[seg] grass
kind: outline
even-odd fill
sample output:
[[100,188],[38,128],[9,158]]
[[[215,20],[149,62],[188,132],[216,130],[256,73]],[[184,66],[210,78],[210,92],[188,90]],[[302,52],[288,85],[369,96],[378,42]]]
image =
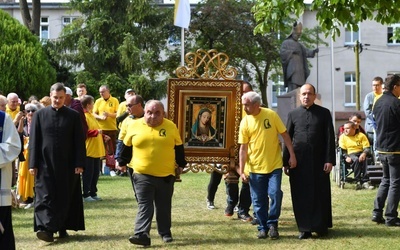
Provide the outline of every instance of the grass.
[[[183,182],[175,184],[175,191],[173,199],[172,230],[174,242],[167,244],[163,243],[157,234],[156,225],[154,218],[151,232],[153,249],[292,249],[396,249],[400,246],[399,228],[389,228],[383,225],[378,225],[370,221],[371,213],[376,190],[355,190],[353,184],[346,184],[345,189],[340,189],[332,181],[333,226],[327,238],[319,239],[297,240],[298,233],[292,210],[288,178],[284,175],[282,187],[284,195],[279,227],[280,240],[260,240],[256,238],[257,232],[256,227],[236,219],[236,217],[228,218],[224,216],[224,211],[226,202],[225,185],[221,182],[216,197],[215,203],[217,207],[214,211],[206,209],[207,186],[209,179],[209,175],[205,173],[188,173],[181,176]],[[129,243],[128,238],[133,232],[133,224],[137,209],[137,205],[134,199],[132,188],[128,177],[119,177],[101,176],[98,187],[100,195],[104,200],[99,202],[91,203],[85,203],[85,215],[86,231],[69,231],[70,237],[62,240],[57,240],[53,243],[46,243],[37,239],[33,229],[33,210],[13,209],[13,223],[17,249],[131,249],[137,247]]]

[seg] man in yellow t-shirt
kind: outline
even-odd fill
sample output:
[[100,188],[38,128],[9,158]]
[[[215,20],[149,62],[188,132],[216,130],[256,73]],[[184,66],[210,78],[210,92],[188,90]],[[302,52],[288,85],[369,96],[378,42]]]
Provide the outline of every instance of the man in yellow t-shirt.
[[[138,206],[138,210],[135,223],[134,235],[129,238],[130,243],[138,245],[151,246],[151,241],[149,235],[150,229],[155,207],[157,227],[158,233],[166,243],[174,241],[171,234],[171,214],[172,196],[174,187],[175,175],[181,173],[186,164],[183,145],[179,132],[175,124],[171,121],[164,118],[164,105],[159,101],[155,100],[151,100],[146,103],[145,108],[144,117],[133,122],[130,126],[123,142],[127,147],[132,146],[132,156],[131,165],[135,165],[134,179],[134,184]],[[178,168],[174,167],[176,162]]]
[[368,139],[365,134],[360,132],[356,132],[356,124],[348,120],[343,126],[344,132],[339,138],[339,146],[343,151],[343,155],[345,162],[351,165],[354,172],[354,178],[357,183],[356,190],[362,189],[363,188],[370,189],[368,182],[369,178],[366,174],[366,158],[370,151],[370,145]]
[[[281,148],[279,138],[280,134],[290,154],[290,158],[288,162],[291,169],[297,166],[296,158],[293,149],[291,140],[283,123],[277,113],[272,110],[265,108],[261,108],[261,96],[255,92],[248,92],[242,96],[242,104],[247,115],[241,121],[239,131],[239,138],[238,143],[241,144],[239,152],[239,174],[244,182],[249,180],[254,213],[259,221],[258,232],[258,239],[267,238],[268,231],[271,239],[275,239],[279,238],[278,227],[278,220],[280,215],[283,192],[281,190],[282,169],[283,165]],[[244,171],[245,167],[249,174],[249,178]],[[271,200],[271,205],[268,209],[269,200]]]
[[[121,170],[123,174],[128,172],[132,184],[133,190],[135,190],[134,186],[133,177],[133,165],[126,163],[128,163],[126,158],[130,158],[133,156],[130,154],[127,156],[121,155],[123,147],[123,141],[125,137],[128,132],[131,123],[137,119],[142,118],[144,114],[144,105],[143,98],[139,95],[134,95],[129,97],[126,101],[126,107],[129,114],[127,118],[123,120],[118,137],[115,157],[117,165],[117,169]],[[121,161],[122,165],[119,165]],[[129,167],[127,169],[125,165]]]
[[[98,121],[103,134],[108,135],[111,139],[112,144],[113,146],[113,150],[115,150],[116,144],[117,135],[116,116],[117,111],[119,106],[119,102],[117,98],[111,96],[109,88],[106,84],[99,87],[99,92],[101,97],[96,100],[94,106],[93,110],[93,114]],[[115,176],[115,172],[111,169],[110,174]]]

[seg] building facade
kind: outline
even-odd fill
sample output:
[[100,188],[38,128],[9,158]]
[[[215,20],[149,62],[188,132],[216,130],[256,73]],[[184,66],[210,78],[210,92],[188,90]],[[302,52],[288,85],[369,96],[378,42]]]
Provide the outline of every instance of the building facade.
[[[358,97],[361,112],[365,95],[370,92],[372,79],[376,76],[380,76],[384,79],[389,74],[400,73],[400,67],[397,62],[400,54],[400,41],[390,39],[395,29],[400,27],[400,23],[391,25],[382,25],[374,21],[366,21],[359,23],[359,32],[353,32],[341,28],[341,34],[332,41],[330,36],[325,38],[323,32],[319,35],[329,46],[319,46],[319,52],[315,58],[309,59],[311,65],[311,73],[307,81],[315,85],[320,96],[322,105],[331,110],[336,118],[336,114],[346,114],[350,112],[358,111],[356,106]],[[40,39],[56,39],[65,25],[69,24],[75,18],[79,17],[80,13],[71,11],[65,4],[69,0],[42,0]],[[277,96],[286,92],[282,86],[284,82],[270,82],[267,90],[269,103],[269,107],[276,108],[277,102]],[[22,19],[18,0],[0,0],[0,8],[7,12],[22,23]],[[359,56],[360,81],[359,96],[356,92],[356,55],[353,49],[357,39],[363,48]],[[303,23],[303,27],[312,28],[317,26],[316,13],[307,10],[299,20]],[[176,0],[157,0],[156,3],[172,7]],[[190,4],[196,4],[199,0],[190,0]]]

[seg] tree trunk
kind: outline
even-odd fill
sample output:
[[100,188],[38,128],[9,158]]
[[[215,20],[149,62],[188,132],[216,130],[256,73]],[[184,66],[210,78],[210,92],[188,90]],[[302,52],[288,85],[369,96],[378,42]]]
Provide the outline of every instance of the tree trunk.
[[24,24],[34,35],[39,36],[40,32],[41,4],[40,0],[32,0],[32,15],[30,14],[29,7],[27,1],[28,0],[20,0],[19,2],[22,19]]

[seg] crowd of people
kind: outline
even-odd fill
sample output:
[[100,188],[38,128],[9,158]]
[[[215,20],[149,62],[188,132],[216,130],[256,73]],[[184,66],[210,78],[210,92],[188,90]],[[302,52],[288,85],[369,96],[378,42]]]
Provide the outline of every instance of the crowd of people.
[[[41,99],[33,96],[23,104],[16,93],[9,93],[7,97],[0,95],[0,124],[3,128],[0,132],[0,148],[3,152],[0,158],[0,185],[1,189],[0,224],[9,234],[0,234],[0,245],[14,250],[15,244],[12,229],[10,196],[3,196],[3,190],[10,190],[15,185],[20,200],[25,203],[26,208],[34,207],[34,230],[38,239],[53,243],[55,233],[60,238],[69,237],[67,230],[85,230],[83,203],[101,201],[97,186],[103,160],[106,154],[106,144],[111,142],[115,151],[115,171],[129,176],[138,206],[133,235],[128,239],[132,244],[151,246],[150,232],[152,219],[156,213],[157,230],[162,240],[167,243],[173,241],[171,229],[171,210],[175,176],[181,174],[186,165],[183,143],[176,125],[165,117],[165,110],[162,102],[155,100],[145,101],[131,89],[126,89],[124,102],[112,96],[107,85],[99,86],[99,99],[88,95],[84,84],[79,84],[76,89],[77,97],[73,98],[73,91],[61,83],[55,83],[50,88],[49,96]],[[336,151],[337,145],[344,150],[344,160],[353,167],[358,189],[367,188],[368,178],[365,167],[366,155],[376,155],[383,167],[383,176],[374,204],[372,221],[390,226],[400,226],[397,210],[400,195],[399,182],[400,118],[400,77],[395,75],[386,79],[383,92],[383,80],[377,76],[373,81],[373,92],[366,97],[364,103],[368,126],[365,131],[360,125],[361,117],[358,113],[353,113],[335,136],[332,118],[329,110],[316,104],[316,91],[313,85],[306,83],[300,87],[299,98],[301,106],[289,112],[286,127],[276,112],[263,106],[260,95],[253,91],[250,83],[244,83],[242,96],[243,114],[239,129],[239,164],[236,175],[243,183],[239,193],[239,183],[226,183],[227,201],[225,216],[232,216],[236,210],[239,219],[257,224],[257,239],[279,239],[278,227],[283,195],[281,188],[282,172],[289,176],[293,209],[299,233],[298,239],[309,239],[315,233],[320,237],[327,235],[332,225],[331,191],[329,175],[336,162]],[[213,171],[208,189],[207,208],[213,210],[215,194],[223,175]],[[200,123],[210,121],[211,111],[203,109],[198,115],[198,130],[203,129]],[[249,213],[252,204],[254,219]],[[283,151],[280,139],[284,142]]]

